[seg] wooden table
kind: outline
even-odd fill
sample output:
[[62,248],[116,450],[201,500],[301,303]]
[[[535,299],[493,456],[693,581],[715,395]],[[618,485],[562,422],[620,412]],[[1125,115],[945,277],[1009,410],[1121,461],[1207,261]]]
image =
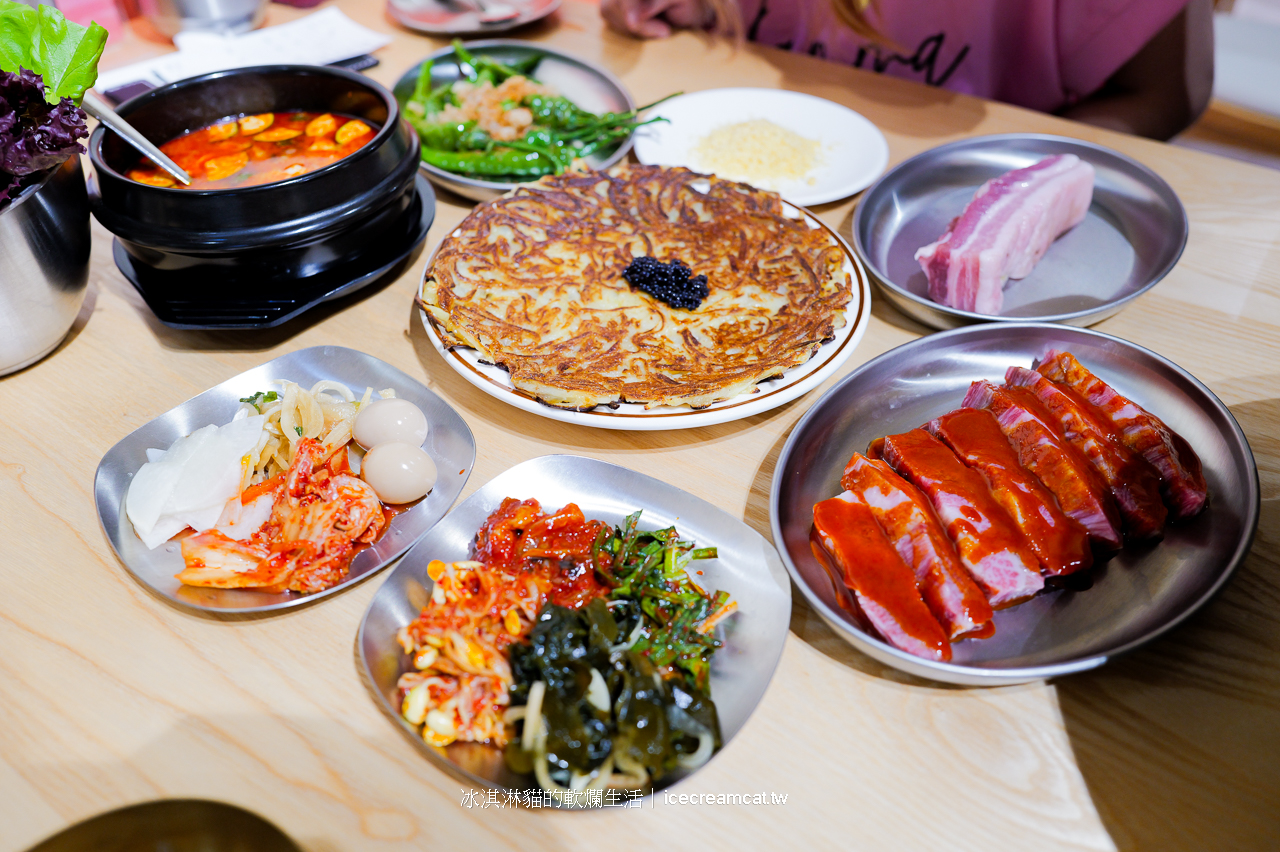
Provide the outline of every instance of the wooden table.
[[[641,103],[675,90],[747,85],[800,89],[847,105],[872,119],[887,135],[893,163],[954,138],[1011,131],[1048,131],[1102,142],[1151,166],[1176,188],[1193,223],[1186,253],[1167,280],[1099,328],[1168,355],[1208,384],[1233,411],[1251,441],[1262,479],[1263,515],[1253,553],[1222,595],[1173,635],[1096,671],[1048,683],[989,689],[949,688],[900,676],[852,650],[807,609],[798,592],[786,649],[768,692],[748,724],[712,763],[674,793],[772,792],[788,796],[784,806],[657,806],[590,814],[462,807],[463,786],[413,749],[378,709],[356,672],[353,636],[380,577],[319,604],[270,617],[207,617],[170,607],[144,590],[114,558],[95,516],[91,483],[100,456],[133,428],[203,390],[276,355],[321,343],[365,350],[418,377],[460,411],[476,435],[479,457],[463,497],[509,466],[546,453],[575,452],[643,470],[710,500],[769,535],[767,493],[787,431],[821,391],[766,414],[712,428],[666,433],[619,433],[560,424],[507,406],[461,380],[427,342],[412,304],[423,261],[394,280],[261,334],[175,331],[159,324],[111,261],[109,233],[95,225],[91,284],[85,307],[69,338],[48,360],[0,382],[0,579],[0,851],[20,850],[81,819],[129,803],[166,797],[209,797],[246,806],[275,822],[309,850],[625,848],[1093,849],[1272,849],[1280,832],[1280,290],[1280,173],[768,49],[731,49],[691,33],[647,44],[603,32],[593,4],[568,0],[557,17],[526,34],[612,68]],[[371,76],[388,84],[438,43],[392,28],[378,3],[338,0],[352,18],[395,35]],[[845,370],[927,332],[877,300],[871,326]],[[442,192],[429,247],[466,215],[470,204]],[[853,199],[817,208],[822,219],[848,233]],[[127,36],[107,59],[118,64],[152,50]],[[297,14],[273,5],[274,22]]]

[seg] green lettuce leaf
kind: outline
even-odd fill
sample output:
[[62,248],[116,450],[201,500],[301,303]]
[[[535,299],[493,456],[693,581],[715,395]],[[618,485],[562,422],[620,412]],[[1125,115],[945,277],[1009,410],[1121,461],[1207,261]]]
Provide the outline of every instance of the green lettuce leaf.
[[46,87],[46,99],[53,104],[66,96],[79,103],[86,91],[93,86],[97,76],[97,64],[106,43],[107,31],[94,21],[87,28],[66,20],[63,15],[51,6],[29,7],[11,0],[0,0],[0,70],[17,73],[22,67],[40,74]]

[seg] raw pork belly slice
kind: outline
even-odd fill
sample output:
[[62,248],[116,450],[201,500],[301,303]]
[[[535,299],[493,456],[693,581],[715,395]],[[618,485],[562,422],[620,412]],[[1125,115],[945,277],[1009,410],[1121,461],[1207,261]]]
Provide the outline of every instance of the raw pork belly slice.
[[1162,482],[1162,494],[1174,521],[1183,520],[1195,516],[1205,507],[1208,495],[1200,460],[1184,439],[1158,418],[1120,394],[1080,364],[1070,353],[1050,350],[1037,368],[1040,373],[1056,383],[1068,386],[1100,411],[1118,431],[1126,446],[1143,456],[1159,472]]
[[915,256],[928,278],[930,299],[961,310],[987,314],[1000,314],[1006,278],[1020,279],[1028,275],[1055,239],[1083,220],[1091,204],[1095,169],[1071,153],[1049,157],[1031,166],[1009,172],[983,184],[966,207],[937,241],[918,250]]
[[984,638],[994,634],[991,606],[959,560],[951,543],[926,498],[882,461],[874,461],[855,453],[846,467],[841,483],[844,488],[869,506],[877,522],[907,564],[913,568],[923,600],[954,642],[961,637]]
[[944,632],[921,598],[914,574],[878,526],[870,508],[848,492],[815,505],[812,537],[816,556],[853,591],[866,618],[891,645],[914,655],[933,660],[948,661],[951,657],[951,649]]
[[1028,389],[1060,423],[1066,438],[1082,450],[1093,466],[1101,473],[1117,502],[1123,519],[1125,536],[1137,540],[1159,540],[1168,514],[1159,494],[1159,475],[1152,466],[1122,443],[1116,430],[1071,390],[1054,383],[1035,371],[1020,367],[1010,367],[1006,373],[1006,384]]
[[903,434],[888,436],[885,443],[885,458],[894,469],[919,488],[931,501],[962,561],[996,610],[1029,599],[1043,588],[1044,580],[1038,570],[1038,561],[1020,531],[995,500],[981,475],[965,466],[950,449],[923,429],[916,429]]
[[1020,388],[1003,388],[986,381],[977,381],[972,384],[962,403],[966,408],[987,409],[995,415],[997,424],[1016,450],[1020,464],[1036,476],[1057,499],[1062,510],[1085,528],[1095,546],[1104,551],[1118,550],[1122,545],[1120,515],[1106,483],[1079,450],[1065,439],[1058,424],[1030,393]]
[[996,499],[1018,526],[1039,559],[1043,573],[1051,575],[1064,575],[1089,567],[1094,560],[1085,529],[1062,511],[1054,497],[1037,478],[1020,464],[1018,455],[989,410],[959,409],[926,424],[928,431],[945,442],[965,464],[982,474]]

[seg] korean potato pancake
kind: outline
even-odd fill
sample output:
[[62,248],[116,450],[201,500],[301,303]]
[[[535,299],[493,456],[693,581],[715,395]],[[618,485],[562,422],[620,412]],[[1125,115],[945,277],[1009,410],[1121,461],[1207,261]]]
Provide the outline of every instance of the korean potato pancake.
[[[610,170],[549,176],[476,208],[443,243],[427,270],[421,300],[447,346],[474,347],[483,359],[508,369],[514,387],[553,406],[576,409],[624,402],[700,408],[754,389],[757,383],[804,363],[843,323],[853,284],[841,246],[823,230],[785,213],[779,195],[684,169],[625,165]],[[710,293],[696,310],[676,309],[631,286],[623,274],[635,258],[644,256],[687,263],[695,275],[706,275]]]

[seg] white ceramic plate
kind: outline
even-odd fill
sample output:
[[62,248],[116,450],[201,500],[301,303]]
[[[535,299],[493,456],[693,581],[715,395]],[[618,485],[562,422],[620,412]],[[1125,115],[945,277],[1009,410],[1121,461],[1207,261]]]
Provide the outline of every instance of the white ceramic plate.
[[764,118],[799,135],[821,143],[821,163],[803,179],[762,187],[779,192],[788,201],[804,206],[836,201],[861,191],[875,181],[888,165],[889,150],[884,136],[878,128],[859,113],[828,100],[811,95],[775,89],[735,88],[702,91],[673,98],[645,114],[647,118],[660,116],[669,120],[648,125],[636,130],[634,152],[641,163],[648,165],[683,166],[705,173],[692,152],[702,138],[719,127]]
[[[453,0],[388,0],[387,13],[394,21],[407,28],[433,35],[488,34],[507,31],[546,17],[560,6],[562,0],[502,0],[502,5],[510,6],[517,13],[508,19],[486,21],[478,3]],[[489,6],[499,6],[498,0],[491,0]]]
[[852,353],[864,334],[870,317],[870,294],[868,278],[856,255],[836,232],[806,211],[784,204],[789,215],[803,216],[811,227],[823,229],[838,243],[846,258],[845,269],[853,278],[852,296],[846,311],[846,324],[836,331],[833,338],[822,344],[810,360],[779,377],[760,382],[754,391],[698,409],[665,406],[647,409],[641,404],[624,403],[614,408],[601,406],[583,412],[550,406],[514,387],[505,368],[482,362],[478,350],[460,347],[451,349],[445,346],[436,327],[424,310],[419,310],[420,317],[432,344],[450,366],[469,382],[489,394],[520,409],[558,421],[608,429],[640,431],[693,428],[724,423],[764,412],[797,398],[816,387],[837,371]]

